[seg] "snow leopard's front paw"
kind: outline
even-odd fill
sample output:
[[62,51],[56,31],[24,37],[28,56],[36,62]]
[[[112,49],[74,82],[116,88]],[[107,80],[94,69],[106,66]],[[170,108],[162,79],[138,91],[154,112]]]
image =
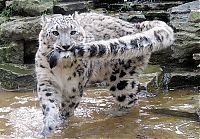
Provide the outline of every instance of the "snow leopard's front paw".
[[49,53],[47,57],[48,57],[48,61],[51,69],[55,67],[57,65],[60,55],[59,50],[55,50],[57,49],[53,50]]
[[59,128],[62,122],[57,118],[49,117],[50,116],[44,118],[44,124],[43,129],[41,135],[42,133],[42,136],[46,137],[52,135],[56,130],[57,129]]

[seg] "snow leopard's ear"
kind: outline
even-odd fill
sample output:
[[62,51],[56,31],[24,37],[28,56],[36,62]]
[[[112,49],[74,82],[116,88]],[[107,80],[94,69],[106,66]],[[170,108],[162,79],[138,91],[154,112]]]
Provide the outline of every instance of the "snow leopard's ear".
[[74,14],[72,14],[73,19],[76,20],[78,17],[78,12],[76,10]]
[[48,21],[49,20],[44,13],[41,17],[41,23],[42,27],[44,27]]

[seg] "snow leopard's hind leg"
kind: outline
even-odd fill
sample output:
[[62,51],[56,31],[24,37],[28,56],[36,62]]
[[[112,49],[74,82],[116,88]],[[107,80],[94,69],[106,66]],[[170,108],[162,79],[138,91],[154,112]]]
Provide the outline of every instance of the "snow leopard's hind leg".
[[129,112],[133,106],[134,106],[138,99],[137,94],[139,90],[138,89],[139,81],[138,83],[138,78],[139,74],[143,71],[144,67],[148,62],[150,55],[146,55],[145,57],[143,56],[127,60],[116,60],[112,62],[112,73],[108,79],[109,81],[109,89],[114,98],[119,106],[119,109],[117,110],[124,112]]

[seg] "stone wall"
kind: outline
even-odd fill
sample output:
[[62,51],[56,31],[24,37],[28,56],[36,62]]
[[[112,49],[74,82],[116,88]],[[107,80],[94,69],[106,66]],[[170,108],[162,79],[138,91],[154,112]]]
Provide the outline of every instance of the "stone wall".
[[[69,14],[77,11],[83,12],[88,11],[88,5],[90,2],[82,0],[17,0],[0,0],[0,55],[0,77],[1,87],[11,90],[15,89],[20,90],[35,88],[34,65],[34,58],[38,45],[38,35],[41,28],[40,21],[40,16],[43,14]],[[200,17],[198,7],[200,5],[198,1],[182,4],[186,1],[176,1],[157,3],[131,3],[127,4],[120,1],[117,3],[110,2],[109,4],[113,4],[113,8],[111,5],[108,9],[103,10],[103,13],[132,22],[137,22],[147,20],[159,19],[167,22],[176,30],[176,41],[172,49],[169,49],[155,53],[151,56],[151,64],[158,64],[167,67],[175,66],[176,67],[191,67],[195,69],[200,63],[198,56],[200,52],[200,23],[199,25]],[[99,9],[93,9],[96,13]],[[114,8],[114,11],[107,11]],[[121,12],[117,12],[120,8]],[[177,5],[181,6],[175,7]]]
[[18,0],[0,0],[0,13],[1,11],[0,18],[0,87],[9,90],[18,90],[18,91],[22,90],[31,89],[35,88],[34,65],[34,60],[35,54],[37,50],[38,44],[38,35],[41,29],[40,20],[40,16],[43,14],[71,14],[75,12],[75,11],[84,12],[88,11],[88,1],[78,0]]
[[193,58],[193,54],[200,52],[200,11],[199,9],[200,1],[196,1],[188,3],[169,9],[170,17],[170,25],[174,28],[175,32],[176,38],[175,44],[169,50],[158,53],[155,53],[152,57],[151,62],[155,64],[170,65],[182,67],[186,67],[195,68],[199,63],[199,61],[195,61]]

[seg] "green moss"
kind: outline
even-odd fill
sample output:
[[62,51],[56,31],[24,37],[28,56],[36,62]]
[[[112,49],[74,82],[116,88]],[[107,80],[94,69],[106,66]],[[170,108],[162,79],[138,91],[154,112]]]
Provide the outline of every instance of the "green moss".
[[32,73],[32,72],[28,70],[23,67],[17,66],[13,64],[9,64],[8,63],[4,64],[0,64],[0,69],[3,69],[8,70],[15,73],[20,74],[24,74],[31,75]]
[[141,83],[145,83],[151,81],[153,77],[151,76],[141,76],[139,79],[140,84]]
[[144,72],[142,73],[147,74],[153,73],[160,72],[161,72],[161,69],[159,65],[148,65],[144,68]]
[[12,8],[13,7],[9,6],[5,8],[3,8],[5,9],[1,12],[0,17],[11,17],[13,14]]
[[200,20],[200,12],[196,11],[192,11],[190,14],[189,21],[194,22],[199,22]]

